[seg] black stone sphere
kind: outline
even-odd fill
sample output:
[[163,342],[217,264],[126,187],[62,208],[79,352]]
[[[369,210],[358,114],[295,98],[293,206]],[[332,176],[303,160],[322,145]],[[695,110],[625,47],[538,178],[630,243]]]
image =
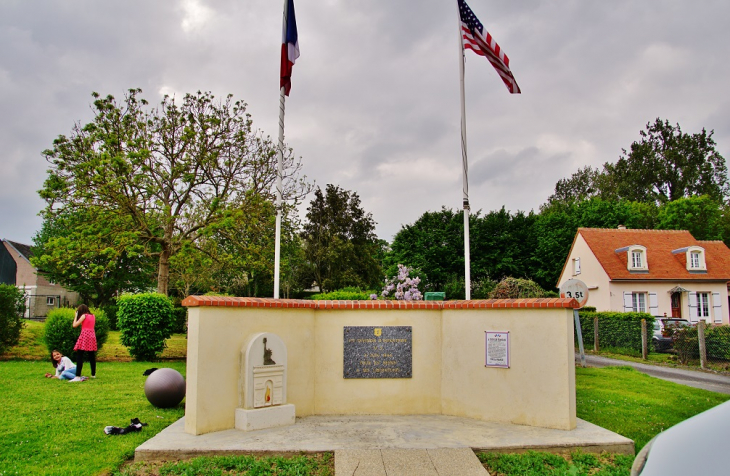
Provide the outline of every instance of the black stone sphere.
[[184,377],[176,370],[169,368],[162,368],[155,371],[147,377],[144,387],[145,396],[152,405],[159,408],[169,408],[177,406],[185,396],[186,390],[186,385]]

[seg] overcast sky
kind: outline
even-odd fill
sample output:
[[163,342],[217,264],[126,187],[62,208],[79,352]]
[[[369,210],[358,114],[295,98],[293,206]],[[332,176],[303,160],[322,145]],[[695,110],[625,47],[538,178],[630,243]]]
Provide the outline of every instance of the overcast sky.
[[[558,179],[569,176],[582,166],[614,162],[656,116],[680,124],[686,133],[713,129],[720,154],[730,158],[730,3],[726,0],[601,1],[597,0],[470,0],[469,5],[510,58],[511,68],[523,94],[511,96],[487,60],[468,51],[465,71],[471,210],[535,210],[546,201]],[[59,134],[69,134],[74,123],[91,121],[91,92],[122,98],[126,89],[140,87],[144,97],[154,104],[166,93],[181,97],[185,92],[210,91],[219,98],[230,93],[248,103],[255,127],[277,138],[282,0],[169,0],[49,1],[1,0],[0,13],[0,237],[29,244],[42,223],[37,214],[45,205],[36,193],[42,186],[48,165],[41,154]],[[301,55],[294,68],[291,94],[286,103],[286,141],[302,159],[307,178],[323,188],[329,183],[357,192],[377,223],[378,236],[389,241],[402,225],[411,224],[426,211],[461,207],[461,173],[457,0],[295,0]]]

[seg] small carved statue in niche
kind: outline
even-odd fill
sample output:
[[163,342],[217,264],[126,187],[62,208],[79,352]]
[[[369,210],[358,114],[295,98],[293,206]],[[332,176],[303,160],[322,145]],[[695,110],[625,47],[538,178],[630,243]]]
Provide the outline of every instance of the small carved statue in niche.
[[272,358],[272,350],[267,348],[266,345],[267,341],[267,337],[263,339],[264,349],[264,365],[275,365],[276,363]]

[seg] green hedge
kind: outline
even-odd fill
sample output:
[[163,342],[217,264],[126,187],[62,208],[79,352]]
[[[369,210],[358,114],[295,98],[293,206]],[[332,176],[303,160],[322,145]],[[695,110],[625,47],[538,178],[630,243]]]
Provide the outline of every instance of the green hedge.
[[710,326],[705,329],[705,343],[708,359],[717,360],[730,360],[730,326],[724,325],[720,326]]
[[25,309],[25,305],[24,292],[13,285],[0,284],[0,353],[19,343],[20,334],[24,324],[22,320]]
[[[617,312],[599,312],[579,311],[583,341],[586,347],[594,345],[594,318],[598,316],[599,342],[600,347],[624,348],[642,352],[641,323],[642,318],[646,320],[649,344],[651,340],[651,335],[653,331],[654,317],[647,313],[641,313],[629,312],[625,313]],[[648,349],[651,351],[651,344]]]
[[[715,361],[726,361],[730,360],[730,326],[724,325],[718,326],[708,325],[705,329],[705,340],[706,356],[708,360]],[[699,360],[699,345],[698,326],[694,325],[692,326],[675,328],[674,332],[672,336],[674,343],[674,348],[680,363],[686,364],[693,360]]]
[[[76,310],[72,308],[57,308],[49,311],[44,326],[44,333],[43,338],[49,353],[53,350],[57,350],[64,355],[73,359],[74,351],[73,349],[81,332],[81,325],[73,329],[73,322]],[[96,320],[95,325],[95,332],[97,340],[97,349],[100,350],[107,341],[110,328],[109,322],[103,310],[97,309],[90,309],[91,314],[95,316]]]
[[117,315],[117,322],[120,332],[120,342],[127,348],[136,361],[155,361],[165,348],[165,342],[173,333],[175,326],[172,301],[165,295],[154,293],[123,295],[117,299],[118,310]]
[[117,312],[118,308],[114,300],[114,303],[111,303],[104,306],[102,308],[109,322],[110,328],[112,330],[118,330],[117,323]]
[[370,300],[372,294],[379,294],[374,291],[363,291],[358,288],[349,287],[327,293],[314,294],[311,298],[313,300]]
[[173,307],[173,319],[174,323],[173,328],[173,333],[178,333],[187,334],[187,308],[183,307]]

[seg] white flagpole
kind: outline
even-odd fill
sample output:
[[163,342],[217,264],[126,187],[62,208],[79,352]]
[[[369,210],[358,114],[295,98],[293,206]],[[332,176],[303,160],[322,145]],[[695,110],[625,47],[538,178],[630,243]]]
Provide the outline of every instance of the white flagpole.
[[282,207],[282,178],[283,170],[284,128],[285,104],[285,89],[283,86],[280,91],[279,135],[277,179],[276,194],[276,208],[277,212],[276,219],[275,252],[274,287],[274,298],[278,299],[280,296],[279,286],[280,280],[280,253],[281,231]]
[[[282,205],[282,186],[283,164],[284,136],[285,102],[286,95],[285,92],[285,87],[281,86],[280,91],[279,134],[276,197],[276,207],[277,211],[276,220],[275,245],[274,293],[274,299],[280,298],[280,253],[281,231]],[[286,34],[288,11],[288,1],[284,0],[283,30],[284,34],[284,42],[286,38]]]
[[469,227],[469,213],[470,209],[468,187],[468,171],[467,150],[466,127],[465,98],[465,80],[464,82],[465,61],[462,34],[461,17],[457,2],[459,46],[460,86],[461,112],[461,143],[462,157],[463,179],[463,200],[464,222],[464,245],[465,267],[465,292],[466,300],[471,300],[470,269],[470,250]]

